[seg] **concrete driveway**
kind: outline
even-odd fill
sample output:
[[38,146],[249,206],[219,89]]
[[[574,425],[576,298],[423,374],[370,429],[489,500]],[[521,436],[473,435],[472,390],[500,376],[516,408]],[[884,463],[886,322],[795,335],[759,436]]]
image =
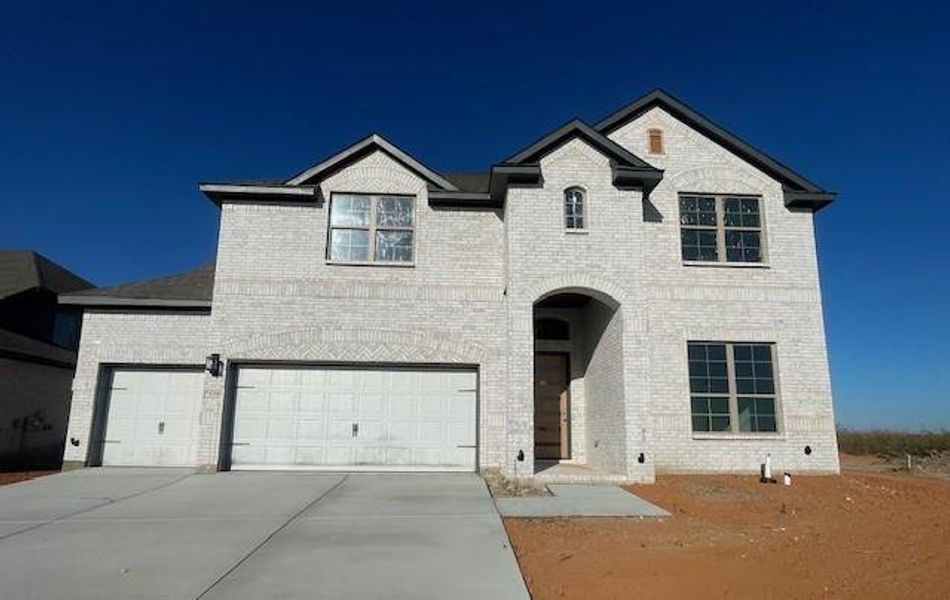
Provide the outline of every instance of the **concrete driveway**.
[[500,519],[482,480],[474,474],[326,474],[277,472],[200,474],[166,469],[86,469],[0,487],[0,597],[23,599],[132,599],[459,598],[528,599],[528,595]]

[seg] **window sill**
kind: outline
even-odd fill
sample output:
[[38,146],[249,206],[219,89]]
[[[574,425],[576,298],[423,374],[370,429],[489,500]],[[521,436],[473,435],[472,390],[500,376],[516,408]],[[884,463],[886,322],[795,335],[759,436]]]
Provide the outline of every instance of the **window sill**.
[[727,262],[705,261],[683,261],[682,264],[687,267],[740,268],[765,269],[771,268],[769,264],[765,262],[760,262],[756,263],[750,262]]
[[785,441],[785,436],[781,433],[721,433],[693,432],[691,436],[693,440],[717,440],[721,441],[728,440],[750,440],[761,441],[765,440],[772,441]]
[[590,230],[586,229],[564,229],[564,234],[579,235],[588,235]]
[[332,266],[346,266],[369,267],[403,268],[410,268],[415,267],[415,262],[390,262],[380,261],[376,262],[366,261],[349,261],[327,260],[325,264]]

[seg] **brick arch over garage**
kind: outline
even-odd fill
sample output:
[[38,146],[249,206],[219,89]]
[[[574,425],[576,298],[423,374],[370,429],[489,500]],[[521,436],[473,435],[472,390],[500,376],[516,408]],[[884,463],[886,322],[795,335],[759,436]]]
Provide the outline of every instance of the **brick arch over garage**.
[[270,334],[239,337],[226,340],[222,346],[227,359],[266,360],[373,362],[442,363],[480,364],[484,361],[486,353],[482,345],[474,342],[468,342],[446,334],[420,333],[416,331],[396,329],[340,328],[329,327],[298,329]]

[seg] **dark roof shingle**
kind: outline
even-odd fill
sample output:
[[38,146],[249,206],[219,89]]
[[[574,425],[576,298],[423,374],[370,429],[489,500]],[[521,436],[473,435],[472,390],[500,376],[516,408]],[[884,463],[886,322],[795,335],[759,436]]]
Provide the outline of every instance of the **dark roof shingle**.
[[213,290],[215,267],[215,262],[211,261],[190,271],[169,276],[147,279],[114,286],[98,288],[61,296],[60,301],[67,304],[90,305],[120,304],[143,305],[153,302],[158,305],[169,302],[186,304],[193,303],[197,305],[210,304]]
[[35,252],[27,250],[14,250],[0,250],[0,299],[32,289],[39,288],[48,290],[54,293],[67,293],[92,288],[93,284]]

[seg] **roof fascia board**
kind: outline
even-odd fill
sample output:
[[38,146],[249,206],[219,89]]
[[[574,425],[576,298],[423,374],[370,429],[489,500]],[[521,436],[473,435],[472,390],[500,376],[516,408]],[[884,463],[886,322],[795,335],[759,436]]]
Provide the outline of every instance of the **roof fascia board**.
[[485,208],[500,208],[501,206],[489,193],[473,192],[464,192],[430,191],[428,194],[428,202],[430,206],[436,207]]
[[0,349],[0,357],[22,362],[34,364],[39,364],[66,369],[74,369],[76,365],[75,359],[69,362],[49,358],[26,352],[19,352],[4,350]]
[[222,194],[274,195],[305,196],[312,196],[316,195],[316,189],[311,186],[276,186],[227,184],[203,183],[199,185],[199,190],[207,194],[217,193]]
[[249,203],[266,202],[296,202],[313,203],[318,199],[318,190],[311,186],[299,186],[295,187],[283,186],[250,185],[203,183],[198,186],[202,193],[218,206],[225,202],[245,202]]
[[204,300],[147,299],[126,298],[86,295],[59,295],[58,300],[59,304],[70,305],[107,307],[180,308],[203,309],[211,309],[212,301]]
[[803,208],[818,211],[835,201],[836,195],[834,192],[803,192],[784,188],[784,202],[786,207],[791,208]]
[[435,171],[429,168],[378,134],[372,134],[336,154],[293,177],[287,181],[285,185],[298,186],[329,171],[334,171],[344,166],[354,159],[358,158],[372,150],[378,148],[408,168],[442,189],[449,191],[458,191],[458,188]]
[[646,194],[652,191],[660,182],[663,176],[663,171],[652,169],[631,168],[623,165],[611,164],[612,182],[618,189],[640,189]]
[[530,187],[540,186],[542,179],[541,167],[537,164],[499,164],[492,166],[490,177],[489,192],[491,197],[499,206],[503,206],[508,187],[512,185]]

